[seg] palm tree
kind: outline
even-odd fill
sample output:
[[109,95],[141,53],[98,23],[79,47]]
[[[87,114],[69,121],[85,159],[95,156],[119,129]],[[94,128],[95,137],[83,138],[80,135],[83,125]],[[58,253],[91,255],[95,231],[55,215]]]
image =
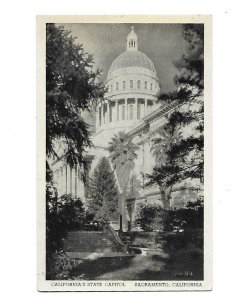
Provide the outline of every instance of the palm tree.
[[122,231],[122,219],[125,215],[125,200],[130,174],[134,167],[134,162],[137,157],[136,151],[140,148],[133,143],[131,139],[129,139],[125,133],[121,131],[117,134],[114,135],[112,139],[109,143],[108,150],[110,154],[110,158],[113,168],[116,172],[117,179],[121,190],[120,216],[120,228]]

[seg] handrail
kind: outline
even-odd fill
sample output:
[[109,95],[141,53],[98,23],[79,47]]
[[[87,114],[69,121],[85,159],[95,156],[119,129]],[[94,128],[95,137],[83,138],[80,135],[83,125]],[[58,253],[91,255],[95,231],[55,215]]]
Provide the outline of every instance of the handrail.
[[117,234],[115,230],[109,225],[105,225],[104,227],[104,231],[108,229],[112,235],[115,241],[122,247],[123,247],[126,252],[127,250],[127,244],[124,243]]

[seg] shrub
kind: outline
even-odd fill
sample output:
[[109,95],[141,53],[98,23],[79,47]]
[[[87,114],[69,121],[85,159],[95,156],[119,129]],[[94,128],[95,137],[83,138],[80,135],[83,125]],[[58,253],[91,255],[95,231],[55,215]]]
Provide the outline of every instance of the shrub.
[[60,280],[69,279],[70,277],[70,271],[76,266],[76,262],[75,260],[71,260],[63,251],[59,251],[59,252],[52,254],[51,255],[47,257],[47,266],[50,266],[47,269],[46,279],[49,280]]
[[194,202],[187,202],[183,208],[171,210],[165,210],[161,207],[156,205],[150,204],[144,204],[140,206],[139,214],[136,219],[135,224],[145,231],[163,231],[161,230],[169,231],[173,231],[176,227],[178,232],[180,228],[181,229],[194,231],[192,230],[203,230],[203,219],[204,213],[203,200],[199,199]]
[[141,205],[140,208],[138,216],[135,221],[135,225],[140,227],[142,230],[147,231],[160,231],[164,230],[164,226],[166,217],[166,211],[161,207],[156,205],[148,204],[144,204],[146,205]]
[[186,203],[186,205],[182,208],[169,211],[169,219],[167,223],[166,224],[166,230],[171,231],[169,230],[173,230],[174,227],[181,229],[188,230],[192,230],[190,231],[196,230],[203,229],[203,223],[204,211],[203,200],[201,199],[196,200],[198,201],[192,202],[190,201]]
[[81,229],[86,219],[86,215],[82,200],[80,198],[70,195],[64,195],[59,199],[58,204],[58,213],[62,218],[62,222],[64,226],[65,226],[67,230],[77,230]]
[[82,202],[80,198],[75,197],[71,195],[64,195],[60,198],[57,198],[57,194],[52,195],[52,190],[50,187],[47,192],[47,198],[46,221],[46,244],[47,252],[53,253],[62,249],[62,242],[66,235],[68,231],[73,230],[77,230],[81,229],[85,220],[85,210]]

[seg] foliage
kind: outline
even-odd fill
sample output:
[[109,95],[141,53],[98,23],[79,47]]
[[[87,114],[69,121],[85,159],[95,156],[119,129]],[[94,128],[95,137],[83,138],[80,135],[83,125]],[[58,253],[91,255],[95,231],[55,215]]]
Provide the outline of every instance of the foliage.
[[204,207],[202,199],[198,199],[197,201],[193,202],[188,202],[185,207],[180,209],[176,210],[169,211],[169,217],[166,223],[166,231],[175,231],[175,234],[167,234],[164,238],[165,243],[164,246],[167,251],[170,251],[184,248],[189,247],[192,249],[198,249],[201,251],[203,250],[204,240]]
[[134,161],[137,157],[136,151],[138,150],[138,146],[137,146],[129,139],[125,133],[121,131],[117,134],[114,135],[108,146],[108,150],[110,154],[110,158],[113,166],[116,171],[117,177],[120,187],[124,193],[125,189],[126,190],[129,179],[130,173],[134,166]]
[[62,248],[62,242],[65,237],[68,230],[77,229],[81,228],[82,224],[85,220],[85,212],[82,201],[78,198],[71,195],[65,195],[58,199],[57,191],[53,184],[53,180],[52,173],[50,169],[48,163],[47,165],[46,172],[48,181],[46,185],[46,247],[47,253],[54,253]]
[[168,114],[166,123],[158,132],[157,136],[153,137],[152,141],[153,145],[153,152],[156,157],[157,162],[152,173],[147,176],[148,180],[148,184],[157,183],[159,185],[165,210],[170,207],[170,196],[173,185],[188,178],[202,178],[204,163],[204,105],[203,101],[204,87],[204,27],[200,24],[185,24],[183,27],[183,34],[187,44],[186,54],[178,61],[174,63],[180,73],[174,78],[177,85],[177,90],[170,93],[161,95],[159,99],[161,103],[168,105],[171,103],[176,105],[176,109]]
[[76,230],[81,229],[86,216],[84,207],[83,203],[81,199],[72,195],[64,195],[59,198],[58,214],[62,215],[62,216],[65,227],[66,226],[67,230],[71,230],[75,229]]
[[202,198],[194,202],[190,201],[186,203],[185,207],[177,209],[167,211],[161,207],[153,204],[145,204],[141,205],[138,215],[135,222],[137,226],[139,226],[145,231],[162,231],[162,230],[170,232],[174,231],[178,232],[180,230],[185,231],[189,231],[203,230],[204,212],[204,207]]
[[84,120],[81,115],[84,110],[89,110],[97,101],[103,97],[104,91],[103,85],[99,81],[100,71],[93,72],[93,57],[85,52],[82,45],[76,43],[75,39],[62,27],[51,24],[47,24],[46,29],[46,153],[47,157],[46,166],[46,243],[48,270],[52,265],[53,257],[62,247],[62,241],[65,237],[68,230],[81,228],[83,222],[85,218],[85,212],[81,200],[70,195],[64,196],[58,199],[57,192],[53,185],[52,172],[49,167],[49,159],[62,158],[72,167],[78,164],[82,170],[87,166],[84,157],[85,148],[91,146],[89,135],[89,126]]
[[68,273],[71,266],[69,260],[63,252],[62,250],[63,246],[63,240],[67,235],[68,230],[76,230],[81,229],[85,221],[86,217],[85,210],[82,201],[78,198],[71,195],[65,195],[59,198],[56,188],[54,187],[53,180],[52,172],[48,164],[46,166],[46,181],[47,179],[46,188],[46,275],[48,280],[51,277],[49,276],[56,277],[51,279],[61,279],[67,276]]
[[92,176],[89,180],[89,196],[90,194],[89,207],[88,212],[94,215],[94,219],[98,221],[107,222],[114,220],[118,220],[118,202],[119,194],[114,174],[111,169],[110,164],[107,158],[103,157],[99,162],[94,171]]
[[46,221],[46,228],[47,252],[53,252],[62,249],[62,244],[63,238],[65,238],[68,231],[75,229],[76,230],[81,229],[83,224],[85,220],[85,212],[82,201],[78,198],[71,195],[65,195],[60,198],[57,198],[57,195],[50,191],[55,189],[51,189],[51,184],[48,184],[47,193],[47,208],[46,212],[47,216]]
[[59,252],[51,254],[47,259],[47,267],[48,265],[46,276],[46,280],[61,280],[70,279],[70,272],[76,264],[75,261],[71,260],[63,251],[59,251]]
[[47,156],[62,156],[68,153],[68,163],[72,166],[78,163],[84,165],[83,154],[84,148],[91,145],[89,138],[89,127],[82,118],[81,112],[89,109],[97,100],[103,96],[104,90],[101,83],[98,83],[100,73],[98,69],[95,73],[92,70],[94,61],[92,56],[85,53],[82,45],[77,44],[68,31],[64,30],[64,28],[53,24],[47,24],[46,31],[46,150]]
[[190,201],[186,203],[185,207],[175,210],[171,210],[169,213],[169,218],[167,226],[166,224],[166,229],[172,230],[174,226],[175,227],[180,228],[186,230],[194,230],[203,229],[204,219],[204,209],[203,200],[201,199],[196,200],[198,201],[192,202]]
[[164,226],[165,212],[163,208],[159,206],[151,204],[142,204],[139,210],[139,213],[136,219],[135,224],[135,225],[140,227],[142,230],[147,231],[159,231],[164,229]]

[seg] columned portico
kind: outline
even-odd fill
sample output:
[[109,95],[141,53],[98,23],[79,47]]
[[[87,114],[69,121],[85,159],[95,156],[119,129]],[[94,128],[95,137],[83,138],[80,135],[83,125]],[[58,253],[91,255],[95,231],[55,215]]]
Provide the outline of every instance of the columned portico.
[[153,110],[155,100],[151,100],[145,97],[143,98],[138,98],[131,94],[131,97],[119,98],[108,100],[103,103],[97,108],[96,115],[96,126],[97,130],[103,126],[107,124],[111,124],[119,122],[121,123],[124,122],[127,127],[128,122],[136,122],[140,120],[147,115]]

